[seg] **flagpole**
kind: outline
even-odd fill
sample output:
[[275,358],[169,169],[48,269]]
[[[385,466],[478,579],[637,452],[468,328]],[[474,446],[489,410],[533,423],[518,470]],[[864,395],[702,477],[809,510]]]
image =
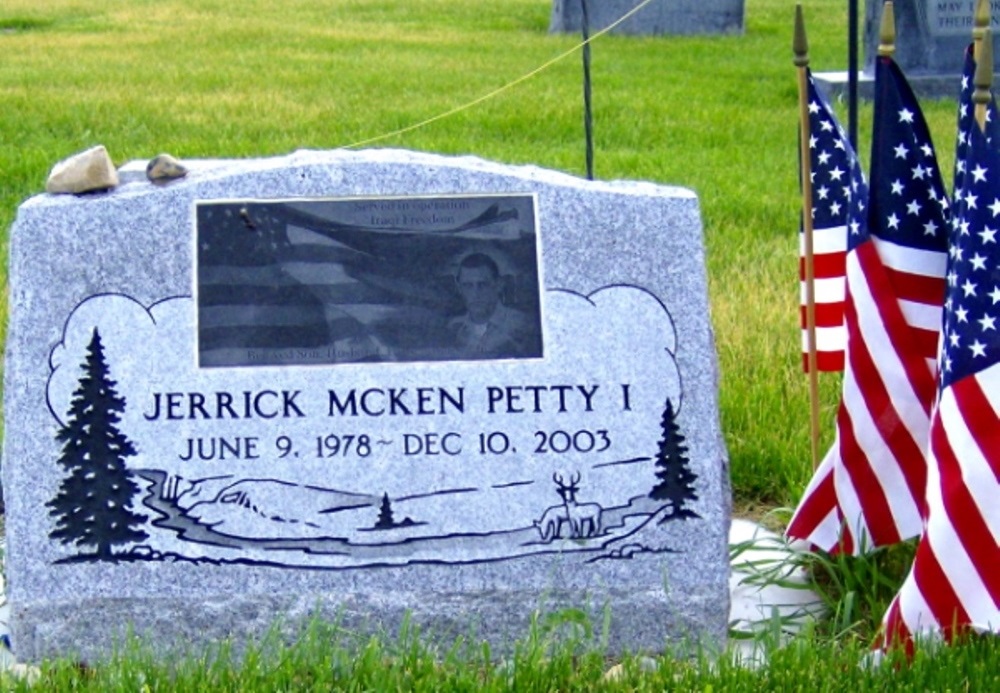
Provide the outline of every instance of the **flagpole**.
[[848,138],[853,150],[858,151],[858,31],[858,0],[848,0]]
[[974,82],[975,88],[972,97],[975,108],[975,118],[981,130],[985,133],[987,109],[990,99],[990,92],[993,74],[993,52],[991,30],[987,26],[983,31],[980,47],[980,54],[977,60]]
[[588,6],[588,0],[580,0],[581,10],[582,52],[583,80],[584,106],[585,150],[585,160],[587,179],[594,180],[594,157],[591,75],[591,53]]
[[881,18],[879,32],[879,43],[877,51],[879,57],[893,57],[895,49],[895,32],[894,9],[892,0],[886,0],[883,5],[883,12]]
[[972,32],[974,44],[974,49],[973,56],[977,63],[980,59],[981,45],[982,45],[984,33],[990,24],[990,7],[989,0],[978,0],[975,10],[974,17],[974,27]]
[[807,364],[809,383],[810,423],[810,445],[813,469],[819,467],[819,411],[818,366],[816,340],[815,278],[812,207],[812,193],[809,114],[808,109],[808,43],[805,30],[801,4],[796,4],[793,44],[794,61],[798,74],[800,120],[800,153],[801,185],[803,204],[803,222],[806,298]]

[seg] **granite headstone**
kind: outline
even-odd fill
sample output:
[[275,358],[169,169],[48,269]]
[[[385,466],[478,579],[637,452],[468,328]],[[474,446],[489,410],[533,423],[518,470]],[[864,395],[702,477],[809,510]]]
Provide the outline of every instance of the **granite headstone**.
[[[958,98],[965,50],[972,40],[976,0],[917,0],[913,2],[894,2],[895,38],[893,58],[902,69],[917,96],[929,98]],[[859,94],[865,98],[872,98],[876,58],[878,54],[880,24],[884,5],[883,0],[866,0],[862,27],[864,51],[863,68],[859,78]],[[848,72],[820,72],[815,75],[827,91],[836,96],[846,93]],[[1000,50],[1000,0],[991,0],[991,10],[994,51]]]
[[[654,0],[616,26],[610,33],[629,35],[691,35],[714,34],[741,34],[744,29],[745,0]],[[642,0],[585,0],[588,23],[591,34],[607,28],[641,4]],[[583,23],[584,8],[581,0],[553,0],[549,31],[553,33],[566,32],[580,33]]]
[[130,628],[159,647],[261,635],[279,615],[292,620],[319,612],[355,630],[396,632],[407,616],[441,641],[470,633],[503,649],[526,634],[533,612],[582,607],[596,621],[611,614],[610,649],[659,649],[682,638],[724,642],[728,610],[728,468],[717,415],[716,369],[697,196],[687,190],[638,182],[589,182],[541,169],[390,150],[298,153],[274,159],[188,162],[188,177],[166,185],[151,185],[139,167],[114,191],[83,196],[39,195],[21,205],[11,234],[9,331],[5,373],[4,487],[7,492],[7,564],[13,650],[25,661],[68,652],[87,658],[105,654]]
[[[953,88],[949,96],[956,97],[958,93],[958,81],[962,70],[964,51],[972,40],[972,35],[976,0],[918,0],[914,2],[895,2],[894,7],[896,29],[895,60],[909,77],[940,76],[950,78]],[[884,4],[877,0],[866,0],[864,25],[865,47],[865,72],[872,75],[879,42],[879,27]],[[996,32],[1000,27],[1000,0],[991,0],[992,28],[994,35],[994,49],[998,48]]]

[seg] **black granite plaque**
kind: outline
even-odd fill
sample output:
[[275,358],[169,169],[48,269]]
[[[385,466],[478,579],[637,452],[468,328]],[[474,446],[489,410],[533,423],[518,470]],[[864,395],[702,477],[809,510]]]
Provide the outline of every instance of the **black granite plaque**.
[[358,198],[330,200],[205,201],[196,206],[198,357],[200,366],[247,366],[542,358],[542,342],[538,236],[535,225],[535,198],[531,195]]

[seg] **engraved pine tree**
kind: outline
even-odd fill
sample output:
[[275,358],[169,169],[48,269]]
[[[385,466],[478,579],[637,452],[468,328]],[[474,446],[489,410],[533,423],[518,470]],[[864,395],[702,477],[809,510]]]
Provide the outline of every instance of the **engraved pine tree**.
[[660,523],[673,519],[683,519],[701,516],[684,505],[689,501],[698,500],[693,485],[698,476],[690,470],[685,440],[676,421],[672,404],[668,398],[662,417],[661,426],[663,433],[656,458],[656,477],[661,480],[649,493],[649,498],[668,501],[672,507],[670,513],[661,519]]
[[57,518],[56,527],[48,536],[65,544],[95,548],[94,558],[104,560],[113,559],[112,547],[143,540],[149,535],[139,528],[148,516],[131,511],[130,506],[139,489],[125,463],[126,458],[136,454],[135,446],[117,427],[127,401],[115,391],[116,382],[110,379],[99,332],[95,327],[82,368],[84,372],[73,395],[66,423],[57,433],[56,439],[63,444],[59,462],[68,472],[56,496],[46,504],[50,515]]
[[375,526],[376,528],[381,529],[391,528],[395,526],[390,500],[387,493],[385,493],[381,502],[378,521]]

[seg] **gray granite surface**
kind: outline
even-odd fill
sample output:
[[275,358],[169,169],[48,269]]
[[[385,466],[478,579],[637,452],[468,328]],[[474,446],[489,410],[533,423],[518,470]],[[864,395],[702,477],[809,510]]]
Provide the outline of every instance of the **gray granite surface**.
[[[953,0],[945,2],[934,0],[916,0],[912,2],[895,2],[894,7],[896,36],[894,58],[908,77],[918,78],[940,76],[952,78],[952,89],[949,94],[942,89],[931,92],[924,90],[929,96],[957,98],[965,48],[972,42],[972,35],[975,0]],[[883,4],[882,0],[866,0],[862,28],[864,44],[864,73],[873,75],[879,40],[879,30]],[[999,49],[997,31],[1000,26],[1000,17],[994,7],[992,22],[994,53]],[[928,81],[929,86],[936,83]]]
[[[730,639],[728,653],[737,665],[755,667],[765,665],[772,647],[782,647],[813,620],[824,616],[825,608],[821,599],[809,587],[809,578],[798,564],[796,552],[810,548],[799,542],[790,545],[781,537],[750,521],[735,518],[730,526],[729,542],[731,547],[730,600],[729,620],[731,632],[741,633],[745,637]],[[5,598],[3,580],[0,576],[0,674],[5,673],[34,681],[41,675],[36,667],[18,663],[8,648],[10,633],[8,627],[10,607]],[[783,576],[781,584],[767,584],[760,580],[761,574],[774,571]],[[776,612],[782,620],[782,636],[775,642],[773,625]],[[622,664],[617,664],[606,673],[605,679],[622,674]],[[271,649],[267,651],[273,657],[281,657],[281,651]],[[104,625],[96,622],[80,626],[80,629]],[[204,658],[204,652],[195,649],[194,656],[198,659]],[[349,647],[358,643],[354,641],[345,643]],[[656,662],[643,657],[644,662]],[[0,549],[5,546],[0,538]]]
[[[526,632],[533,614],[582,607],[598,623],[611,613],[610,650],[657,649],[684,638],[724,642],[729,609],[727,541],[730,505],[726,456],[718,421],[716,367],[697,197],[688,190],[639,182],[588,182],[547,170],[392,150],[360,152],[301,152],[273,159],[189,162],[188,177],[161,187],[127,175],[115,191],[83,196],[37,196],[21,205],[12,232],[3,461],[11,638],[15,655],[25,662],[68,651],[86,658],[104,654],[130,626],[162,646],[260,634],[277,614],[304,615],[318,610],[359,628],[395,632],[405,615],[443,640],[472,632],[502,649]],[[442,340],[473,311],[459,257],[481,251],[498,259],[509,323],[537,329],[515,352],[476,353]],[[242,339],[294,339],[292,344],[247,345]],[[318,305],[321,326],[302,317]]]
[[[692,35],[715,34],[742,34],[744,29],[745,0],[654,0],[616,26],[610,33],[625,35]],[[610,26],[639,5],[642,0],[587,0],[586,11],[591,35]],[[580,0],[553,0],[549,30],[553,33],[566,32],[580,33],[582,27],[584,10]]]

